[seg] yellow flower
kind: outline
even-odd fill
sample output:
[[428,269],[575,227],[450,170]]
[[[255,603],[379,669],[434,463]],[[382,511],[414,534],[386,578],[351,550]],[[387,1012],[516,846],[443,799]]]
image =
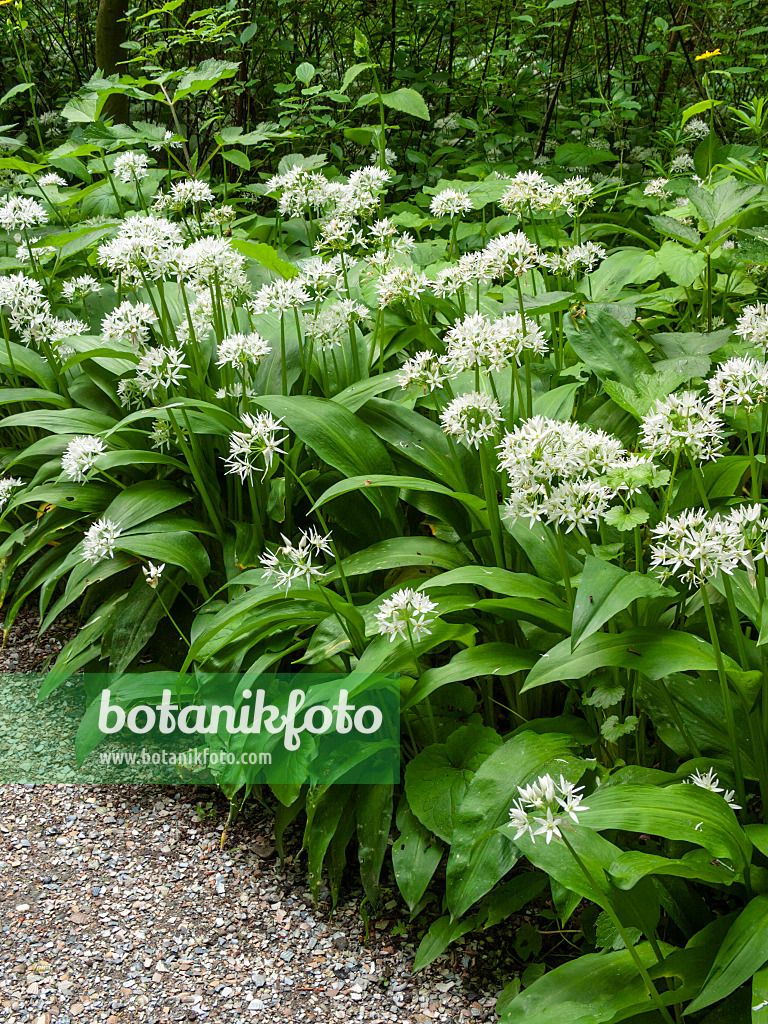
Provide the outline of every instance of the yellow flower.
[[722,49],[718,48],[710,52],[709,49],[700,55],[696,55],[694,59],[697,61],[702,60],[707,60],[714,56],[721,55],[721,50]]

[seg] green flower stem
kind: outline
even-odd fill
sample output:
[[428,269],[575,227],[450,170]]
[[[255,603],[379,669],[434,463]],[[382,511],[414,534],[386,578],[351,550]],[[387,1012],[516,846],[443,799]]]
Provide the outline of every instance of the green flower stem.
[[739,803],[744,807],[746,803],[746,798],[740,750],[736,732],[735,721],[729,686],[710,602],[706,586],[702,586],[700,590],[712,646],[714,651],[718,675],[724,707],[726,723],[736,778],[736,790]]
[[216,531],[219,540],[223,545],[224,537],[224,528],[214,502],[208,492],[207,487],[198,467],[196,456],[193,451],[194,445],[193,437],[186,410],[182,409],[182,416],[190,436],[190,446],[186,441],[177,421],[172,408],[167,407],[168,415],[176,436],[179,446],[184,455],[209,517],[211,523]]
[[497,488],[488,450],[489,442],[483,442],[480,447],[480,456],[483,492],[485,498],[488,518],[495,560],[498,567],[505,568],[504,547],[503,543],[502,528],[497,495]]
[[284,396],[288,395],[287,367],[286,356],[285,321],[285,314],[281,311],[280,324],[281,365],[281,391]]
[[[628,933],[610,902],[606,900],[603,908],[611,919],[632,958],[654,1004],[667,1024],[675,1024],[669,1011],[662,1001],[661,996],[642,962]],[[564,844],[571,854],[592,888],[598,894],[601,888],[564,834],[562,838]],[[663,959],[655,936],[647,935],[659,963]]]

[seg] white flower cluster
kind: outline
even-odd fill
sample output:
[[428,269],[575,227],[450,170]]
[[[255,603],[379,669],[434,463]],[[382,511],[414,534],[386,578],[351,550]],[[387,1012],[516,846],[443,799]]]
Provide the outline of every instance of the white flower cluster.
[[551,253],[542,257],[541,263],[553,271],[571,276],[575,276],[578,271],[582,270],[586,273],[591,272],[601,260],[606,257],[606,249],[600,244],[589,241],[583,244],[575,245],[562,251],[558,254]]
[[555,782],[548,773],[526,787],[518,787],[519,799],[515,800],[509,812],[510,819],[508,827],[516,830],[513,839],[517,840],[527,833],[533,843],[537,835],[544,835],[548,845],[553,838],[562,839],[561,827],[568,817],[578,824],[578,814],[589,809],[582,801],[583,786],[578,787],[567,781],[561,774],[559,782]]
[[59,346],[63,339],[88,332],[88,326],[80,320],[58,318],[52,312],[48,300],[43,297],[43,287],[40,282],[21,273],[0,277],[0,305],[9,307],[8,322],[18,332],[21,343],[27,346],[42,344]]
[[425,350],[406,360],[401,367],[398,376],[398,384],[404,389],[413,385],[422,388],[426,393],[442,387],[445,381],[453,375],[445,367],[445,357],[437,354],[430,350]]
[[72,303],[83,299],[88,295],[99,291],[100,287],[99,282],[90,275],[85,274],[63,281],[62,283],[62,296],[66,302]]
[[536,416],[518,425],[506,435],[498,446],[500,471],[508,476],[510,494],[505,503],[502,515],[509,520],[527,519],[565,527],[567,533],[577,527],[583,531],[590,522],[597,523],[606,513],[612,499],[627,486],[622,481],[638,466],[648,466],[648,460],[626,452],[618,439],[601,431],[594,431],[575,423],[558,421]]
[[510,185],[499,202],[499,206],[505,211],[520,214],[529,206],[533,210],[546,210],[555,211],[563,208],[570,216],[574,216],[579,212],[579,208],[586,208],[591,204],[595,186],[582,176],[572,177],[559,184],[552,184],[538,171],[527,171],[516,174],[510,181]]
[[157,589],[163,572],[165,568],[165,562],[157,565],[148,560],[147,566],[142,566],[142,571],[144,575],[146,583],[153,589]]
[[280,279],[272,283],[263,285],[254,298],[249,302],[248,307],[252,313],[257,315],[265,312],[274,311],[282,314],[290,310],[299,308],[310,301],[310,295],[306,288],[302,276],[298,276],[288,279]]
[[768,396],[768,365],[758,362],[754,359],[746,357],[733,357],[720,365],[713,376],[708,382],[708,388],[712,404],[721,406],[724,412],[729,405],[751,408],[765,401]]
[[320,582],[328,573],[313,562],[313,557],[321,553],[331,556],[330,535],[322,535],[313,527],[302,531],[298,545],[293,544],[282,534],[283,545],[278,547],[274,552],[267,551],[259,558],[264,569],[263,578],[272,580],[275,588],[285,587],[286,592],[295,581],[303,578],[307,587],[314,582]]
[[98,456],[106,450],[106,444],[101,438],[90,435],[75,436],[67,447],[61,459],[62,470],[68,478],[77,482],[85,482],[88,473],[93,467]]
[[136,349],[141,345],[145,345],[149,339],[149,327],[157,321],[157,317],[151,306],[146,303],[133,304],[129,300],[125,300],[115,309],[104,317],[101,324],[101,329],[103,337],[106,342],[129,343]]
[[710,125],[701,118],[695,117],[688,121],[684,129],[685,133],[697,140],[702,140],[706,138],[710,135]]
[[683,780],[683,784],[691,784],[716,794],[723,794],[723,798],[734,811],[743,809],[735,801],[736,795],[734,790],[726,790],[720,784],[719,777],[716,775],[714,767],[710,767],[709,771],[705,773],[695,770],[687,779]]
[[646,184],[643,190],[644,195],[662,200],[668,197],[669,193],[665,187],[669,183],[667,178],[660,177],[651,180]]
[[449,187],[442,190],[433,197],[430,206],[431,213],[436,217],[452,217],[470,213],[473,209],[473,204],[470,195]]
[[267,411],[254,414],[245,413],[242,417],[246,430],[233,432],[229,439],[229,456],[224,459],[227,474],[237,474],[243,482],[251,477],[254,468],[253,461],[257,458],[262,459],[264,464],[264,475],[268,471],[276,454],[285,454],[282,446],[288,430],[282,426],[282,420],[273,418]]
[[208,236],[194,242],[182,250],[178,258],[178,272],[182,281],[196,292],[220,291],[223,298],[230,299],[250,293],[251,287],[245,273],[246,258],[233,247],[230,240],[224,237],[214,237]]
[[143,395],[154,398],[157,391],[162,390],[167,391],[179,385],[184,375],[182,371],[190,366],[183,362],[184,352],[179,348],[172,346],[158,346],[147,350],[142,356],[136,368],[135,375],[135,382]]
[[643,419],[640,432],[640,446],[655,456],[686,454],[689,458],[704,461],[717,458],[722,452],[724,424],[705,402],[693,391],[684,391],[657,402],[654,408]]
[[119,153],[115,160],[113,166],[113,174],[124,183],[131,183],[134,179],[139,182],[148,175],[149,163],[147,155],[138,151],[130,152]]
[[686,174],[694,169],[694,159],[689,153],[681,153],[674,157],[670,164],[670,174]]
[[104,518],[91,525],[84,535],[83,546],[83,557],[93,565],[102,559],[113,557],[115,544],[122,532],[117,524],[108,519]]
[[446,352],[444,359],[451,373],[478,368],[484,370],[502,371],[513,362],[520,366],[525,351],[540,356],[547,352],[548,345],[542,330],[533,320],[524,321],[520,314],[509,314],[492,321],[480,312],[465,316],[454,324],[445,334]]
[[399,636],[414,642],[432,633],[430,628],[436,617],[432,614],[438,607],[427,595],[409,588],[402,588],[380,603],[379,610],[375,615],[378,633],[389,637],[391,643]]
[[376,283],[380,308],[385,308],[397,302],[406,302],[417,298],[429,289],[430,282],[424,273],[412,267],[407,266],[393,265],[383,272]]
[[480,392],[472,392],[460,396],[451,401],[441,414],[440,418],[443,431],[447,434],[455,437],[466,446],[479,449],[481,443],[493,437],[498,432],[498,424],[503,418],[501,409],[497,401],[488,395]]
[[761,348],[764,352],[768,352],[768,304],[758,303],[745,307],[734,328],[734,333],[749,344]]
[[701,586],[718,573],[732,574],[735,569],[741,566],[753,572],[756,559],[768,559],[768,518],[763,518],[760,505],[738,507],[725,514],[710,514],[701,509],[688,510],[676,517],[668,517],[651,531],[656,542],[651,548],[651,567],[659,571],[659,575],[663,580],[674,576],[693,586]]
[[271,347],[265,339],[256,332],[248,334],[236,333],[225,338],[218,346],[216,364],[219,368],[226,365],[235,366],[242,369],[248,366],[254,370],[260,360],[271,351]]
[[177,212],[183,211],[187,206],[214,202],[215,197],[209,185],[205,182],[198,179],[184,179],[172,182],[168,193],[158,193],[153,202],[153,209],[160,211],[171,210]]
[[369,310],[363,305],[348,299],[342,299],[328,305],[314,316],[306,320],[305,329],[307,337],[311,338],[317,350],[322,352],[341,344],[349,334],[350,327],[358,321],[369,318]]
[[47,223],[49,219],[48,213],[42,205],[30,197],[15,196],[0,204],[0,228],[8,232],[26,230],[33,227]]
[[180,226],[164,218],[138,214],[123,219],[116,237],[98,247],[98,262],[130,287],[141,287],[145,279],[158,280],[178,272],[179,259],[183,241]]
[[24,485],[24,481],[20,478],[8,477],[0,478],[0,512],[4,509],[14,491]]

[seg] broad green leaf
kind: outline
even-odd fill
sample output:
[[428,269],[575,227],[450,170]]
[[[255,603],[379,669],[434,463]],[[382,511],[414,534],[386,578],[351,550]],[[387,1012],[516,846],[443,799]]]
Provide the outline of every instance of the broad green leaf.
[[768,895],[758,895],[752,899],[731,926],[720,948],[702,989],[687,1009],[685,1013],[693,1013],[723,999],[763,968],[768,960]]
[[397,825],[400,833],[392,845],[392,859],[395,878],[400,892],[411,911],[417,906],[434,874],[442,856],[443,846],[418,819],[407,805],[407,800],[403,798],[397,814]]
[[430,120],[429,110],[426,103],[420,93],[411,88],[402,88],[392,92],[383,94],[381,98],[385,106],[400,112],[425,120]]
[[[343,560],[342,565],[345,576],[353,576],[414,565],[449,569],[466,564],[467,558],[459,547],[431,537],[398,537],[379,542],[362,551],[354,553]],[[332,568],[328,578],[333,579],[338,577],[338,570]]]
[[637,968],[634,957],[638,958],[654,980],[672,978],[672,987],[667,984],[659,995],[660,1002],[667,1006],[689,999],[696,991],[708,967],[711,952],[705,947],[674,951],[674,947],[662,946],[669,955],[659,965],[650,943],[642,942],[631,951],[627,949],[612,952],[579,956],[552,970],[510,1000],[498,1006],[500,1024],[614,1024],[643,1015],[642,1020],[648,1024],[662,1018],[652,1014],[655,1005]]
[[299,64],[294,73],[296,78],[308,86],[317,73],[317,71],[311,63],[305,62]]
[[483,644],[460,651],[446,664],[429,669],[421,675],[411,691],[403,707],[404,711],[417,704],[439,688],[453,682],[474,679],[484,675],[510,675],[518,671],[530,669],[537,660],[537,656],[535,652],[518,648],[509,644],[500,642]]
[[104,512],[104,517],[116,523],[122,531],[127,531],[163,513],[180,506],[190,501],[190,494],[184,491],[167,481],[144,480],[128,487],[118,495]]
[[360,785],[356,793],[355,808],[357,823],[357,834],[359,845],[358,859],[360,867],[360,875],[366,895],[375,906],[378,899],[380,875],[388,845],[390,826],[392,816],[393,790],[392,784]]
[[592,311],[582,318],[565,316],[566,337],[577,356],[601,379],[614,379],[632,388],[638,374],[653,374],[653,366],[634,337],[616,320],[604,311]]
[[281,258],[273,247],[263,242],[253,242],[238,238],[232,238],[230,243],[234,249],[255,260],[261,265],[287,279],[295,277],[300,272],[294,265]]
[[738,823],[734,813],[719,794],[711,794],[697,787],[683,784],[662,788],[654,786],[628,784],[603,787],[591,794],[588,800],[589,809],[579,814],[579,825],[593,829],[617,829],[662,836],[667,839],[691,843],[706,849],[714,858],[723,858],[731,861],[739,873],[748,861],[750,845]]
[[706,258],[704,253],[694,251],[681,245],[674,241],[664,241],[660,249],[656,253],[656,261],[662,271],[676,284],[689,288],[699,278],[706,268]]
[[198,538],[193,533],[179,532],[156,534],[127,534],[119,536],[115,545],[116,549],[151,560],[155,563],[166,563],[183,568],[201,589],[205,589],[204,579],[210,568],[210,562],[203,546]]
[[[270,412],[281,418],[288,427],[324,461],[347,476],[353,477],[366,473],[389,474],[394,470],[390,457],[383,445],[368,427],[352,413],[337,403],[316,397],[268,395],[255,400]],[[392,495],[371,490],[368,495],[373,504],[382,512],[393,507]]]
[[234,62],[212,59],[204,60],[198,67],[187,71],[178,83],[173,99],[175,103],[193,93],[205,91],[210,89],[221,81],[234,76],[240,66],[239,62]]
[[462,726],[450,735],[446,743],[429,745],[407,764],[405,772],[405,789],[412,812],[424,826],[441,839],[450,843],[453,837],[455,816],[474,773],[501,744],[501,739],[493,729],[476,726]]
[[571,646],[576,647],[580,642],[593,634],[611,619],[627,608],[637,599],[673,596],[656,578],[635,572],[629,573],[606,561],[588,555],[580,580],[574,607]]
[[554,157],[554,163],[559,166],[572,167],[580,167],[593,165],[606,162],[615,162],[618,158],[608,150],[594,148],[578,142],[564,144],[557,147]]
[[477,914],[469,918],[462,920],[454,920],[448,915],[444,916],[433,922],[428,931],[420,943],[415,955],[413,970],[415,974],[430,964],[446,950],[450,944],[460,937],[473,930],[480,922],[481,914]]
[[[587,638],[572,652],[570,638],[559,643],[543,656],[528,676],[523,691],[555,681],[582,679],[597,668],[618,667],[639,672],[653,679],[659,679],[677,672],[692,671],[716,671],[717,666],[711,645],[695,635],[673,630],[638,628],[615,634],[599,633]],[[724,655],[727,670],[740,668],[736,662]]]
[[684,127],[687,122],[692,118],[704,112],[722,104],[723,101],[717,101],[713,99],[705,99],[687,107],[683,112],[681,116],[681,127]]
[[341,92],[345,92],[348,88],[362,72],[376,66],[377,65],[367,62],[354,64],[346,70],[340,89]]
[[521,732],[494,751],[476,771],[453,819],[453,834],[447,869],[447,892],[448,906],[454,918],[462,915],[514,866],[520,856],[519,849],[496,830],[508,821],[509,810],[514,799],[519,798],[518,787],[547,772],[566,775],[574,760],[570,753],[572,742],[570,737],[557,734],[540,735],[532,732]]

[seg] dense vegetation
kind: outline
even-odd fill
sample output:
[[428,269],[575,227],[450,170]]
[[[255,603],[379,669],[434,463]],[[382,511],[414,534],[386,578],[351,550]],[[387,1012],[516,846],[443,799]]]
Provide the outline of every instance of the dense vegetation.
[[[326,876],[335,902],[350,853],[373,908],[384,884],[396,884],[421,938],[417,969],[472,929],[504,927],[518,965],[497,1006],[505,1022],[768,1021],[768,722],[765,469],[768,426],[768,199],[759,4],[540,3],[230,4],[205,10],[178,1],[128,11],[124,66],[95,72],[97,28],[90,4],[6,4],[0,279],[2,589],[7,630],[26,601],[38,601],[44,630],[73,609],[82,626],[53,666],[40,698],[79,670],[114,672],[125,706],[159,699],[151,669],[184,670],[191,700],[211,706],[229,672],[236,706],[246,681],[272,671],[400,673],[403,776],[400,785],[359,785],[347,764],[323,785],[257,786],[275,808],[277,841],[301,815],[312,891]],[[236,809],[255,787],[231,770],[217,779]],[[87,714],[77,741],[82,756],[101,738]]]

